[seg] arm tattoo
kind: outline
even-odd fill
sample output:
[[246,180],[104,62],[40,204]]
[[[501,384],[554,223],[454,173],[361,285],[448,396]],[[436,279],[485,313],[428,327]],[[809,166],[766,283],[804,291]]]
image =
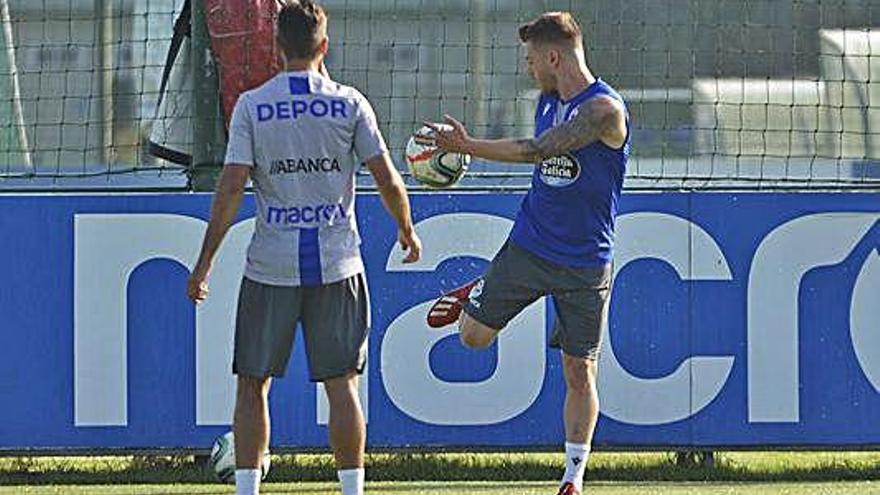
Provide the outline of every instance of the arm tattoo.
[[574,118],[551,129],[538,138],[522,141],[523,152],[536,161],[563,154],[567,152],[581,148],[599,140],[603,132],[615,124],[620,111],[608,98],[596,98],[586,102],[579,107],[578,113]]
[[517,139],[516,142],[519,147],[525,161],[532,162],[537,162],[542,160],[541,151],[537,144],[537,139]]

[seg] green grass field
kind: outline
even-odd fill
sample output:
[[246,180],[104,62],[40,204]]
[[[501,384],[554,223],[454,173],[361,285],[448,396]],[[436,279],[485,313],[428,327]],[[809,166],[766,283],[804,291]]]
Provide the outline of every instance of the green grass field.
[[[838,495],[875,494],[880,493],[880,482],[759,483],[727,482],[671,482],[649,483],[597,482],[585,485],[585,494],[608,495],[794,495]],[[373,495],[450,495],[455,494],[502,495],[554,495],[557,484],[544,482],[368,482],[366,493]],[[234,488],[220,485],[117,485],[88,486],[63,485],[57,486],[0,487],[0,494],[137,495],[226,495],[234,493]],[[292,494],[329,495],[338,494],[336,483],[268,483],[263,486],[261,492],[267,494]]]
[[[585,493],[607,495],[655,494],[660,495],[880,494],[880,452],[851,453],[833,452],[799,452],[795,453],[717,453],[715,466],[679,465],[670,453],[598,453],[591,456]],[[233,494],[233,487],[212,481],[210,473],[190,456],[168,457],[78,457],[0,458],[0,494],[106,494],[110,495],[187,494]],[[369,456],[367,493],[377,495],[519,494],[523,495],[554,494],[560,471],[561,456],[553,454],[375,454]],[[335,494],[337,488],[332,460],[328,455],[273,455],[273,467],[262,493]]]

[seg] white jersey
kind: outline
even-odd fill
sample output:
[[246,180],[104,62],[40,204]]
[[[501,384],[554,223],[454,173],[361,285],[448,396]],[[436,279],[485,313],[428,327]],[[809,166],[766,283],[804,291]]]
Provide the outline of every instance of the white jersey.
[[235,107],[230,125],[225,164],[251,165],[251,177],[256,193],[256,228],[247,253],[245,276],[259,283],[288,286],[312,286],[333,283],[362,272],[364,268],[359,249],[360,241],[355,216],[355,174],[361,162],[387,152],[387,148],[378,128],[373,110],[366,98],[354,88],[339,84],[313,71],[281,73],[259,87],[241,94]]

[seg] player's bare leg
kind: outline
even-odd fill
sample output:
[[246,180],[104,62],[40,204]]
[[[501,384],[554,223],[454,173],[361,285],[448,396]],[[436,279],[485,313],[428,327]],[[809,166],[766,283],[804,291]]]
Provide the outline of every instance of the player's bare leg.
[[345,376],[326,380],[324,384],[330,406],[329,421],[329,427],[330,443],[339,469],[359,468],[363,466],[365,439],[365,432],[364,419],[358,395],[358,376],[354,373]]
[[591,443],[599,412],[599,403],[596,385],[597,366],[595,360],[570,356],[563,353],[563,366],[567,390],[565,402],[564,413],[566,440],[570,442],[587,444]]
[[330,444],[334,453],[343,495],[359,495],[363,494],[364,476],[364,454],[366,430],[364,418],[358,394],[358,376],[355,372],[348,375],[324,381],[325,388],[330,406],[329,425]]
[[236,404],[234,414],[234,424],[236,464],[238,468],[259,469],[261,465],[262,455],[268,448],[270,433],[270,420],[268,406],[268,394],[271,382],[271,378],[259,378],[244,376],[238,376]]
[[270,433],[270,421],[268,405],[268,395],[272,379],[238,375],[236,401],[233,421],[236,467],[236,483],[238,493],[249,494],[258,493],[261,474],[262,455],[268,449]]
[[[599,413],[599,402],[596,384],[597,368],[597,360],[571,356],[563,353],[563,367],[566,384],[566,395],[564,407],[564,419],[566,438],[566,470],[563,480],[563,486],[560,493],[581,493],[583,475]],[[566,484],[572,485],[569,489]]]
[[471,349],[482,349],[490,346],[497,337],[499,330],[488,327],[470,316],[466,313],[462,312],[459,321],[459,325],[460,339],[463,345]]

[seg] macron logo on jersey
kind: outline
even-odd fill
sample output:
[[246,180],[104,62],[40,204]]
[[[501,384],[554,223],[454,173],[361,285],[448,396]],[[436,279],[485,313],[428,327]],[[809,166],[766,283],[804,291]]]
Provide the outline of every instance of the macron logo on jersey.
[[302,115],[306,114],[316,118],[347,118],[348,110],[346,101],[342,99],[325,99],[317,97],[307,100],[294,99],[286,101],[280,101],[273,103],[262,103],[256,105],[257,119],[259,123],[272,120],[296,120]]
[[324,204],[320,205],[309,206],[273,207],[268,207],[266,221],[267,225],[296,226],[312,226],[323,221],[328,222],[336,218],[346,218],[345,207],[341,204]]

